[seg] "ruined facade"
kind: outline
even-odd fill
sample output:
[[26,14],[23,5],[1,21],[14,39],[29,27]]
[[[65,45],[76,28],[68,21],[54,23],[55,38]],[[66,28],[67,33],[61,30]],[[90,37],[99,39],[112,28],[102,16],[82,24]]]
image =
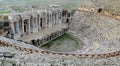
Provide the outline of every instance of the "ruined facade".
[[10,23],[8,19],[8,16],[0,16],[0,36],[5,36],[3,35],[7,34],[10,29]]
[[[6,20],[7,24],[6,22],[6,26],[10,26],[10,28],[6,31],[8,31],[7,35],[8,34],[10,38],[15,39],[19,38],[25,35],[27,35],[31,33],[37,32],[43,29],[48,28],[52,26],[57,25],[63,23],[68,23],[70,19],[70,14],[67,10],[63,10],[59,5],[50,5],[47,9],[37,10],[31,9],[31,10],[27,12],[14,14],[8,15],[6,16],[5,14],[6,18],[3,20]],[[1,28],[0,31],[1,29],[1,32],[3,32],[2,29],[3,31],[2,25],[1,23]],[[2,22],[5,23],[5,21]]]

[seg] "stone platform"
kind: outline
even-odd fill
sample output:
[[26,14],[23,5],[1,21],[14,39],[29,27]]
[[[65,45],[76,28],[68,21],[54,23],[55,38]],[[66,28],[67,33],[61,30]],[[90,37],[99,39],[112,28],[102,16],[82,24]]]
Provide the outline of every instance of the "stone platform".
[[68,25],[63,23],[58,25],[57,25],[44,29],[41,30],[37,32],[29,34],[30,35],[26,35],[20,38],[18,39],[20,40],[24,40],[22,41],[30,42],[33,38],[35,40],[40,39],[44,38],[43,37],[52,33],[60,30],[63,29],[67,28],[68,26]]

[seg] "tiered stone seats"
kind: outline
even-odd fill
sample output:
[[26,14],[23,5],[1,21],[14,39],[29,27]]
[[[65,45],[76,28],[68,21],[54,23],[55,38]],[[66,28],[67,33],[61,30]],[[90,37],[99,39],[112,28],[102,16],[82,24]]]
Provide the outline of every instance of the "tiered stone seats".
[[[79,38],[83,40],[85,39],[83,38],[86,38],[90,45],[89,47],[87,46],[86,46],[87,50],[86,53],[89,52],[87,53],[94,52],[92,53],[96,52],[97,51],[102,52],[115,51],[115,49],[114,48],[118,46],[120,46],[119,43],[120,45],[120,39],[119,41],[120,35],[120,21],[114,19],[114,18],[103,16],[97,14],[85,12],[79,12],[78,14],[80,15],[75,17],[80,18],[77,22],[74,22],[75,19],[73,17],[73,20],[69,27],[72,28],[68,30],[71,31],[73,31],[76,36],[77,34]],[[112,48],[108,48],[109,45],[111,45],[110,47]],[[74,28],[74,30],[70,30],[73,28]],[[82,52],[82,51],[83,50],[79,51]],[[87,42],[83,42],[85,43]],[[86,45],[88,44],[84,44]],[[116,49],[118,49],[117,47]],[[73,25],[75,26],[72,26]],[[116,46],[113,46],[114,45]],[[85,48],[84,49],[85,51]],[[95,50],[96,48],[96,51]],[[90,51],[91,50],[93,51]]]

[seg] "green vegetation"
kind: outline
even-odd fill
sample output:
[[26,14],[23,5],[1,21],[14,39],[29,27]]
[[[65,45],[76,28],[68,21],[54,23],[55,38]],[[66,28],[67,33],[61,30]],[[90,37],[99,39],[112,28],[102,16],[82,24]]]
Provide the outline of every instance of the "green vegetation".
[[19,13],[20,12],[22,11],[22,8],[18,6],[12,6],[11,8],[15,11]]
[[[0,8],[1,6],[6,7],[6,6],[12,8],[14,11],[19,12],[23,11],[27,8],[31,7],[29,6],[34,6],[40,8],[45,8],[52,4],[56,4],[60,5],[65,9],[71,10],[75,7],[76,7],[80,4],[86,1],[89,1],[87,0],[4,0],[0,2]],[[24,10],[24,6],[25,8]],[[20,10],[21,11],[19,11],[19,10]]]
[[0,11],[0,14],[10,14],[12,12],[10,11]]

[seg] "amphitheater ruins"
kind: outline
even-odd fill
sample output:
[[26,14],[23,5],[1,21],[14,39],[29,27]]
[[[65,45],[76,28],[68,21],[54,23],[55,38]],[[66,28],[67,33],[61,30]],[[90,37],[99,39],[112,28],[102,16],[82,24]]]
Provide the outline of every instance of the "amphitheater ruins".
[[[47,8],[48,9],[40,10],[32,10],[28,12],[9,15],[1,15],[0,18],[2,18],[0,26],[0,46],[2,46],[5,48],[1,48],[5,50],[0,50],[1,52],[8,49],[16,50],[18,50],[13,52],[18,53],[13,59],[9,59],[5,60],[11,60],[18,66],[34,66],[35,63],[35,66],[119,66],[120,64],[116,63],[119,62],[120,56],[119,58],[120,52],[120,31],[119,33],[120,27],[120,23],[119,18],[116,17],[109,14],[107,14],[101,9],[96,10],[92,9],[79,8],[75,10],[74,14],[68,11],[63,9],[58,5],[52,5]],[[85,44],[82,48],[75,51],[69,52],[59,52],[47,50],[43,50],[43,49],[36,47],[45,44],[61,36],[66,33],[67,33],[80,40]],[[21,54],[20,59],[19,57],[17,58],[16,56],[18,55]],[[112,62],[114,58],[114,61],[116,58],[116,61]],[[26,60],[22,60],[25,58]],[[109,62],[107,65],[107,61]],[[93,63],[93,65],[91,64],[89,63]],[[30,60],[32,61],[28,61],[28,60]],[[0,63],[3,64],[3,62]],[[85,64],[83,63],[86,62]]]
[[[37,40],[37,39],[39,40],[40,39],[41,44],[47,41],[53,40],[52,39],[57,37],[63,34],[64,34],[64,33],[67,28],[67,24],[63,24],[66,23],[68,23],[71,18],[70,15],[71,15],[70,12],[66,11],[68,10],[64,10],[58,5],[51,5],[46,9],[41,10],[37,10],[31,9],[33,10],[24,13],[20,13],[8,15],[2,15],[0,16],[4,19],[1,21],[4,21],[7,28],[6,27],[6,31],[8,31],[8,35],[10,35],[7,37],[18,40],[23,40],[27,42],[29,42],[33,39]],[[2,34],[3,30],[1,27],[1,32]],[[43,35],[41,34],[45,31],[46,31]],[[35,32],[36,33],[38,33],[37,37],[36,35]],[[43,30],[47,28],[48,28],[47,30]],[[54,30],[53,28],[54,25]],[[57,27],[59,28],[56,28]],[[30,37],[32,38],[29,38]]]

